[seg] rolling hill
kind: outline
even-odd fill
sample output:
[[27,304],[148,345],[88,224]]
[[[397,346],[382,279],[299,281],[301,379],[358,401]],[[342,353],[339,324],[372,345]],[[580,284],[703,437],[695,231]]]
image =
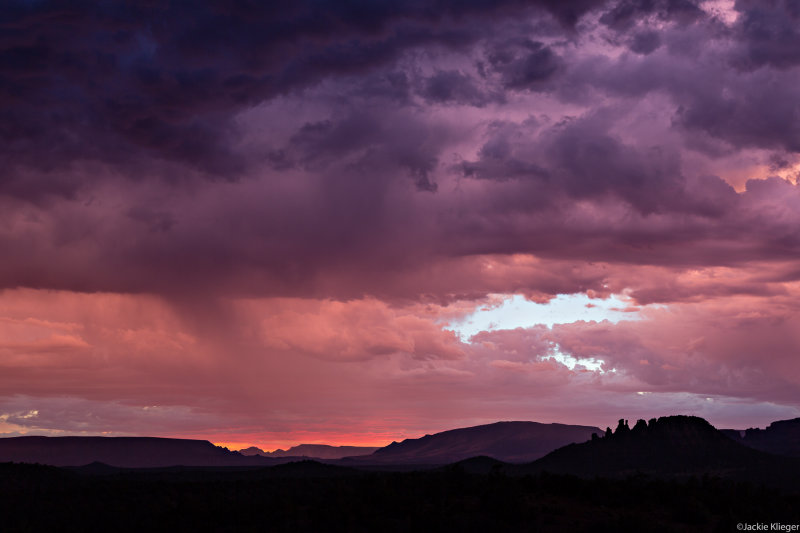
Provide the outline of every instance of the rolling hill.
[[522,463],[535,460],[560,447],[573,443],[587,441],[594,434],[602,434],[601,430],[595,427],[515,421],[517,422],[499,422],[491,424],[451,430],[415,439],[407,439],[400,442],[395,442],[368,455],[352,459],[367,463],[424,464],[447,464],[478,456],[485,456],[511,463]]

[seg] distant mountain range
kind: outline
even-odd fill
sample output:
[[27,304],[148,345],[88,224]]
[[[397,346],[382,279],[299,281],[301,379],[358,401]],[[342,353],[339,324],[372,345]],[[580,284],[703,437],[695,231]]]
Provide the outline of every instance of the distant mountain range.
[[[58,466],[81,466],[96,463],[124,468],[159,468],[175,466],[214,467],[255,467],[270,466],[313,458],[327,463],[358,468],[407,469],[423,465],[427,468],[461,462],[466,468],[478,471],[502,467],[509,473],[532,473],[546,471],[584,476],[647,473],[657,475],[690,475],[706,473],[759,481],[770,476],[775,479],[800,479],[800,419],[774,422],[765,430],[718,430],[700,417],[675,416],[638,422],[631,428],[623,419],[614,432],[603,432],[597,427],[529,422],[504,422],[451,430],[391,444],[382,448],[348,446],[302,445],[269,453],[254,447],[238,452],[215,446],[208,441],[141,437],[49,437],[33,436],[0,438],[0,462],[37,463]],[[92,468],[101,472],[104,466],[95,464]]]
[[744,431],[726,429],[721,431],[730,438],[749,447],[774,454],[800,457],[800,417],[795,419],[773,422],[765,429],[752,428]]
[[451,430],[422,437],[395,442],[377,450],[368,456],[351,459],[365,463],[428,464],[446,464],[477,456],[488,456],[505,462],[518,463],[533,461],[560,447],[573,443],[587,441],[594,434],[602,434],[602,430],[596,427],[516,421],[490,424]]
[[253,456],[258,455],[266,457],[305,457],[321,459],[339,459],[351,456],[368,455],[379,449],[378,447],[342,446],[335,446],[320,444],[302,444],[292,447],[287,450],[279,449],[272,452],[267,452],[256,447],[250,447],[245,449],[239,450],[239,453],[246,456]]
[[59,466],[80,466],[98,462],[118,467],[141,468],[175,466],[267,466],[310,458],[345,464],[370,465],[446,464],[482,454],[507,462],[524,462],[534,460],[563,445],[587,440],[592,434],[602,432],[599,428],[558,424],[543,424],[532,422],[499,422],[494,424],[457,429],[391,444],[385,448],[317,445],[306,444],[269,453],[254,447],[237,452],[214,446],[209,441],[139,437],[45,437],[41,436],[0,438],[0,462],[15,462],[38,463]]

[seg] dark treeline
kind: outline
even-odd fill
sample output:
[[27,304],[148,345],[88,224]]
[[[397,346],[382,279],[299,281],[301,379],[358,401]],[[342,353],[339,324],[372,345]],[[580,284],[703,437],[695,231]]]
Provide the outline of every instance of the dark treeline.
[[0,464],[0,513],[3,531],[285,531],[290,532],[348,531],[421,531],[735,531],[737,523],[771,522],[800,523],[800,493],[710,477],[692,477],[681,481],[659,479],[641,475],[618,479],[599,478],[589,479],[545,473],[525,476],[507,476],[498,470],[482,474],[469,473],[459,464],[437,470],[410,472],[366,472],[306,462],[287,466],[252,470],[222,470],[172,469],[99,473],[99,469],[84,472],[37,465]]

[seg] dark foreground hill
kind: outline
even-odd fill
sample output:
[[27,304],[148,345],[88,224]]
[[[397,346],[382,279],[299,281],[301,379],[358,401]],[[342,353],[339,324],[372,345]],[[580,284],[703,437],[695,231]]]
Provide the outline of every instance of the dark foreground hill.
[[250,447],[238,451],[243,455],[249,456],[258,455],[266,457],[303,457],[325,459],[340,459],[345,457],[371,454],[379,448],[375,447],[347,446],[335,446],[320,444],[302,444],[292,447],[287,450],[279,449],[272,452],[267,452],[256,447]]
[[529,476],[506,476],[492,468],[496,461],[481,459],[476,462],[490,467],[489,474],[472,474],[460,465],[421,472],[366,472],[309,462],[257,469],[186,469],[123,471],[106,475],[80,475],[80,468],[71,471],[38,465],[0,464],[0,513],[3,531],[177,531],[370,532],[484,532],[637,531],[660,532],[685,531],[736,531],[736,523],[800,523],[800,494],[710,477],[689,478],[681,481],[642,477],[619,479],[588,479],[543,473]]
[[592,434],[601,434],[602,430],[594,427],[558,424],[545,424],[533,422],[498,422],[492,424],[456,429],[391,444],[376,451],[372,455],[356,458],[363,462],[388,463],[447,464],[478,456],[486,456],[506,462],[519,463],[532,461],[562,446],[572,443],[585,441],[591,438]]
[[781,455],[800,457],[800,417],[789,420],[777,421],[770,424],[766,429],[750,428],[743,432],[735,430],[722,430],[724,434],[736,441],[749,447],[766,452]]
[[526,472],[550,472],[583,476],[623,476],[643,473],[656,476],[685,477],[696,475],[712,475],[764,483],[775,486],[796,487],[800,466],[800,461],[786,457],[780,457],[749,448],[732,440],[701,418],[686,416],[670,416],[648,421],[639,420],[632,429],[622,419],[615,432],[585,443],[566,446],[525,467]]
[[58,466],[78,466],[97,462],[119,467],[137,468],[160,467],[179,465],[196,466],[234,466],[275,464],[264,458],[245,456],[214,445],[207,441],[198,440],[140,437],[59,437],[25,436],[0,439],[0,462],[14,462],[37,463]]

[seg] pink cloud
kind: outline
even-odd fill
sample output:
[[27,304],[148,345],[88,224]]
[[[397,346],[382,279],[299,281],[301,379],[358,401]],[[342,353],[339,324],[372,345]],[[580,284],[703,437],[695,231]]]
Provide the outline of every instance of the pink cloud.
[[[211,426],[218,442],[290,442],[295,434],[321,441],[332,435],[340,442],[374,443],[388,435],[416,436],[448,427],[506,419],[530,419],[606,425],[635,408],[638,417],[679,408],[733,424],[743,402],[753,403],[747,423],[758,424],[758,417],[792,413],[798,370],[794,356],[800,342],[791,325],[797,310],[792,297],[728,296],[641,310],[644,319],[636,321],[567,324],[482,332],[464,344],[443,327],[449,317],[459,316],[485,304],[439,306],[429,303],[394,307],[375,299],[356,300],[250,299],[210,304],[205,313],[189,314],[182,308],[153,297],[18,290],[4,292],[0,299],[1,325],[9,342],[0,347],[1,384],[6,394],[0,405],[10,431],[68,432],[75,431],[200,436]],[[605,373],[569,368],[549,357],[557,349],[578,358],[592,357],[604,360]],[[91,423],[83,419],[102,405],[104,415]],[[40,414],[27,419],[12,414],[35,411]],[[58,407],[72,397],[69,411]]]
[[442,358],[455,359],[462,357],[463,353],[455,333],[443,329],[429,319],[403,309],[393,309],[383,302],[373,299],[342,302],[331,301],[285,300],[264,302],[270,314],[261,321],[264,342],[267,347],[285,351],[300,352],[324,359],[355,361],[399,353],[408,354],[418,359]]

